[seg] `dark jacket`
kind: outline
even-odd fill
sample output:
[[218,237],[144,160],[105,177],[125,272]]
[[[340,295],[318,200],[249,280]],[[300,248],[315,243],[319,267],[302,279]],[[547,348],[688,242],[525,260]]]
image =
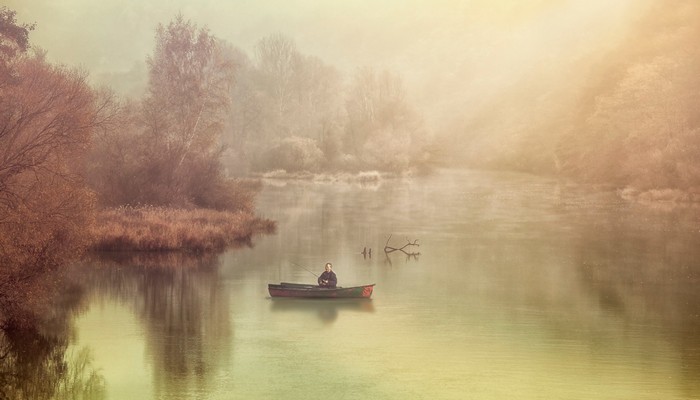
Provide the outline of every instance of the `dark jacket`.
[[[337,279],[336,274],[332,271],[325,271],[319,276],[318,280],[318,284],[321,286],[332,287],[336,287],[337,283]],[[321,281],[328,280],[328,283],[324,285]]]

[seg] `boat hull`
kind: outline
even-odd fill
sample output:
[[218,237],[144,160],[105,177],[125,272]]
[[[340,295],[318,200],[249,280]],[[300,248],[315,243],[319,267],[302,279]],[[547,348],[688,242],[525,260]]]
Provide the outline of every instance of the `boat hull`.
[[313,298],[370,298],[372,294],[375,284],[351,287],[344,287],[328,288],[305,284],[282,283],[280,284],[268,284],[268,290],[271,297]]

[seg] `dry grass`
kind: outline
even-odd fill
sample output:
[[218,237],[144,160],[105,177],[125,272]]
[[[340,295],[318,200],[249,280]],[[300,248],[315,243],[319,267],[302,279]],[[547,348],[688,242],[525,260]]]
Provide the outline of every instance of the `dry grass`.
[[147,207],[122,207],[104,210],[99,213],[92,234],[94,239],[91,248],[100,251],[202,251],[222,250],[227,247],[249,242],[254,235],[274,232],[276,227],[273,221],[261,219],[250,213],[241,211],[237,212],[219,211],[204,209],[196,209],[188,210],[145,206]]

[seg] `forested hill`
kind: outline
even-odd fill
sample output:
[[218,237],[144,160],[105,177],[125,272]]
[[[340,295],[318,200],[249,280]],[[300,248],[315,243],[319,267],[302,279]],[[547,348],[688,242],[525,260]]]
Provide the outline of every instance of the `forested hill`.
[[599,43],[598,52],[584,53],[555,65],[544,61],[539,71],[525,77],[473,118],[464,121],[460,134],[468,139],[456,151],[472,166],[520,170],[541,173],[552,173],[590,182],[607,183],[643,190],[670,188],[691,191],[700,187],[700,21],[700,2],[692,0],[655,1],[619,40]]

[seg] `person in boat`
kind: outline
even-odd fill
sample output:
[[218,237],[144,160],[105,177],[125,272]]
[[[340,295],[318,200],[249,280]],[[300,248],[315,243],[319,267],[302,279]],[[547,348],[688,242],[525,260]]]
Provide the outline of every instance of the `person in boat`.
[[332,264],[329,262],[325,264],[325,270],[318,278],[318,285],[322,287],[335,288],[337,284],[337,278],[336,274],[332,271]]

